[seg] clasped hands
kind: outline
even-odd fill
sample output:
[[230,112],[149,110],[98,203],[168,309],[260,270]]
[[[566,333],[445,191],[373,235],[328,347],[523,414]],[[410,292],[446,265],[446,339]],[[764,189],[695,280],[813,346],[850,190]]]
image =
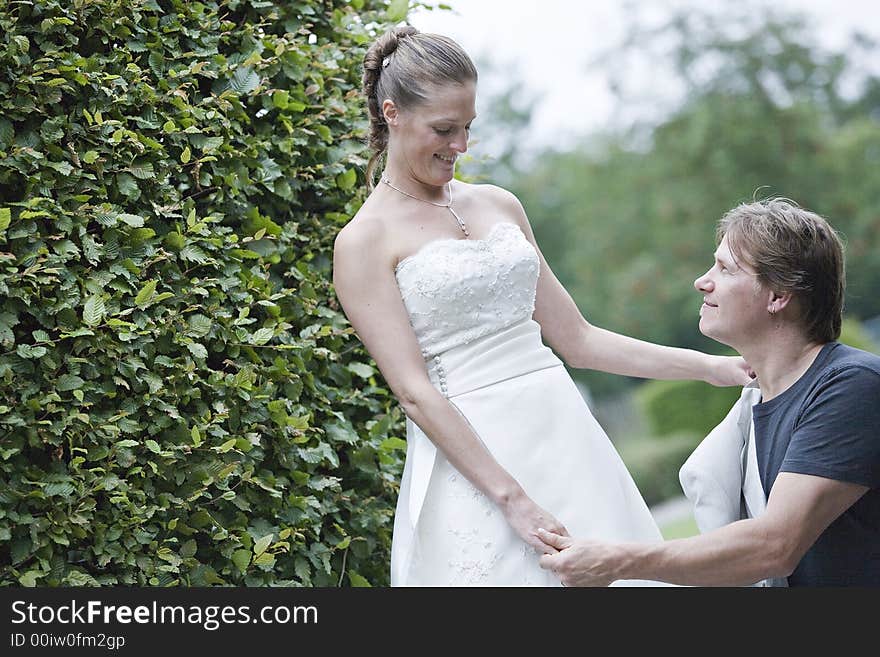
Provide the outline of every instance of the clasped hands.
[[564,586],[607,586],[619,577],[612,575],[618,556],[615,546],[582,538],[574,538],[570,536],[566,527],[552,515],[536,504],[520,490],[520,494],[512,495],[502,507],[508,521],[514,530],[528,543],[543,554],[539,558],[539,567],[554,572]]
[[537,535],[543,543],[556,551],[543,554],[539,560],[541,568],[552,571],[557,575],[564,586],[607,586],[619,578],[613,575],[611,565],[614,561],[614,552],[609,545],[587,539],[577,539],[538,528]]

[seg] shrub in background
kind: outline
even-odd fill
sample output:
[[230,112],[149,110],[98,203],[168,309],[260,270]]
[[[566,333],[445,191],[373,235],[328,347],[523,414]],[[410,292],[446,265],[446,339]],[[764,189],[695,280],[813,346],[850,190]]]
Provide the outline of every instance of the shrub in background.
[[398,20],[381,1],[133,0],[41,0],[27,4],[0,0],[0,491],[0,585],[321,585],[387,583],[391,521],[403,449],[401,416],[334,301],[329,275],[333,237],[362,201],[357,173],[363,166],[364,111],[358,96],[361,59],[373,28]]
[[647,418],[651,435],[662,441],[666,436],[688,433],[704,436],[726,415],[730,408],[740,396],[741,387],[716,387],[703,382],[687,380],[649,381],[640,386],[635,393],[636,402]]
[[647,420],[648,437],[622,445],[621,453],[647,503],[651,505],[682,494],[677,473],[688,456],[699,443],[726,415],[741,393],[741,387],[720,388],[701,382],[700,381],[650,381],[641,385],[634,393],[636,403]]
[[682,465],[703,436],[689,433],[664,436],[662,440],[649,440],[629,442],[621,446],[620,453],[638,488],[648,505],[653,506],[666,500],[679,497],[683,494],[678,478],[678,473]]

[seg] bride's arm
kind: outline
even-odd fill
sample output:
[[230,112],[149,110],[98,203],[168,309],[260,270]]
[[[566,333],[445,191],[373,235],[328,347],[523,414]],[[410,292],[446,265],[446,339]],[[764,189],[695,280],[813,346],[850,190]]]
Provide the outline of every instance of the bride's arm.
[[362,221],[345,227],[335,241],[333,279],[337,295],[346,315],[406,414],[434,443],[458,471],[499,506],[510,524],[524,540],[538,549],[546,550],[547,546],[537,538],[536,529],[552,526],[567,534],[563,525],[531,501],[518,483],[494,458],[458,411],[430,382],[417,340],[408,319],[394,275],[394,259],[386,247],[388,240],[380,221]]
[[594,326],[586,320],[569,294],[552,272],[537,244],[526,214],[521,204],[514,195],[500,188],[494,187],[492,192],[507,214],[514,217],[527,238],[535,248],[540,260],[540,272],[533,318],[540,324],[543,340],[571,367],[592,369],[629,376],[658,379],[692,379],[701,380],[717,385],[745,385],[749,382],[748,367],[741,358],[709,355],[695,350],[664,346],[636,339]]

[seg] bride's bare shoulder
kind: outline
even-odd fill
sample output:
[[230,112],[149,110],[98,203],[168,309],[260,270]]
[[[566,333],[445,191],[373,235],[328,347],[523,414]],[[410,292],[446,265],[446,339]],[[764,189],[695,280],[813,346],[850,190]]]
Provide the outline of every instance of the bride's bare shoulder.
[[371,204],[368,199],[347,224],[340,230],[335,239],[334,252],[336,258],[352,256],[362,260],[374,257],[381,258],[385,256],[389,231],[387,217],[380,213],[375,204]]
[[515,194],[504,188],[494,184],[482,183],[478,184],[458,182],[463,195],[466,195],[475,202],[490,206],[518,223],[526,222],[523,206]]
[[506,189],[497,185],[488,183],[469,183],[461,181],[456,181],[456,191],[458,195],[478,201],[489,202],[494,204],[511,205],[519,205],[519,201],[513,193]]

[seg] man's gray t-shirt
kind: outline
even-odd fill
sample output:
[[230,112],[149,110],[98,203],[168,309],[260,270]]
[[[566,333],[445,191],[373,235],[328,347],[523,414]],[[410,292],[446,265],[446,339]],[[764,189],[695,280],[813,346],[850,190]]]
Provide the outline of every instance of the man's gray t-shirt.
[[880,586],[880,357],[833,341],[824,345],[814,362],[794,385],[768,402],[756,404],[753,409],[758,465],[763,486],[768,495],[779,472],[801,473],[867,486],[871,489],[830,525],[808,551],[788,579],[790,586]]

